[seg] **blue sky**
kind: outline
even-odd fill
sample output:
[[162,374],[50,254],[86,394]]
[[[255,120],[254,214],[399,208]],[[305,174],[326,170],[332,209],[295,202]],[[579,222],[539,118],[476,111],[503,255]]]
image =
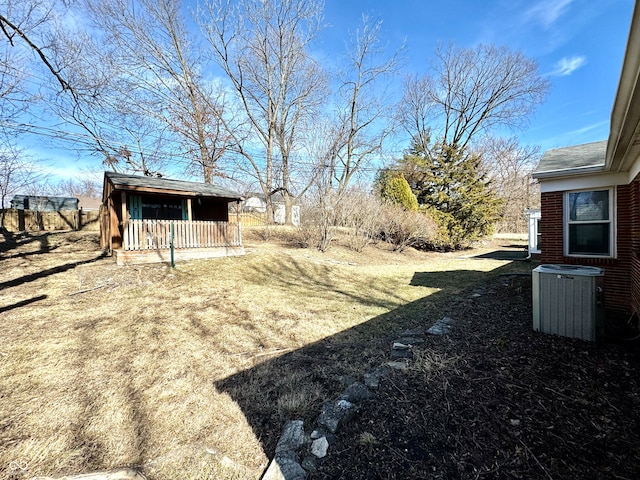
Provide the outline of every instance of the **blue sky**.
[[325,17],[328,27],[323,36],[323,44],[328,51],[343,48],[345,33],[356,26],[363,13],[383,21],[382,30],[389,47],[394,48],[405,42],[406,71],[417,73],[426,72],[438,41],[446,44],[451,41],[460,47],[472,47],[482,42],[508,46],[538,60],[541,73],[547,75],[552,83],[552,90],[547,100],[530,119],[529,128],[517,133],[523,144],[538,145],[544,150],[551,148],[606,139],[608,135],[610,113],[619,78],[634,2],[630,0],[461,0],[436,1],[415,0],[326,0]]
[[[539,63],[541,72],[551,80],[552,88],[549,97],[530,119],[528,128],[516,133],[524,145],[539,145],[542,151],[551,148],[606,139],[608,135],[610,113],[619,78],[634,2],[630,0],[389,0],[325,0],[325,19],[326,25],[315,48],[326,61],[331,61],[344,51],[347,35],[357,27],[363,14],[382,21],[383,41],[391,51],[405,43],[403,73],[426,73],[438,43],[454,42],[458,47],[472,47],[480,43],[492,43],[499,46],[506,45],[536,59]],[[66,152],[33,145],[33,151],[48,158],[52,173],[68,176],[87,165],[100,169],[100,160],[96,158],[75,160]],[[399,76],[396,85],[402,85]]]

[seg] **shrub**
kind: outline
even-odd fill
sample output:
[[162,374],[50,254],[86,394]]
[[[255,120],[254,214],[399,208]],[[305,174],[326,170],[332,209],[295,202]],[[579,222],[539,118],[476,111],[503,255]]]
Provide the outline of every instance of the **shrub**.
[[410,186],[402,173],[396,171],[386,170],[380,171],[376,180],[375,189],[383,200],[392,204],[398,205],[409,211],[417,211],[419,205],[416,197],[412,191]]
[[393,246],[393,250],[401,252],[409,246],[432,244],[436,235],[437,226],[430,216],[424,212],[408,211],[398,205],[386,204],[382,210],[383,216],[381,236]]

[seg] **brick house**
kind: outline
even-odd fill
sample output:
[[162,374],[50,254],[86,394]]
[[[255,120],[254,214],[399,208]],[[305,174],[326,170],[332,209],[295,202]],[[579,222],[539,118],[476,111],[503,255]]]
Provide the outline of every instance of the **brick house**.
[[624,314],[640,313],[640,47],[640,6],[636,3],[633,14],[630,33],[617,92],[612,110],[609,138],[603,141],[549,150],[543,155],[534,175],[541,185],[541,262],[551,264],[573,264],[604,268],[605,307],[608,311]]

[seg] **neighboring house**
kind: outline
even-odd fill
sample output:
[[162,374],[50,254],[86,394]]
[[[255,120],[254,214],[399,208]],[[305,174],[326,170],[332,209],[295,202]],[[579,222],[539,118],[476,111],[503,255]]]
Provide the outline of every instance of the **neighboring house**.
[[[242,210],[246,212],[251,212],[266,213],[266,198],[264,194],[258,193],[248,194],[242,205]],[[276,192],[271,198],[274,211],[274,222],[278,224],[286,224],[286,215],[284,199],[282,195]],[[293,225],[298,226],[300,225],[300,206],[294,204],[292,207],[292,221]]]
[[534,175],[541,185],[541,262],[554,264],[574,264],[604,268],[604,288],[605,306],[607,310],[627,314],[640,313],[640,61],[640,4],[636,3],[620,80],[612,111],[609,138],[605,141],[550,150],[545,153]]
[[95,211],[99,210],[102,203],[101,199],[92,197],[82,196],[78,196],[78,209],[85,211]]
[[15,195],[10,202],[12,208],[18,210],[25,210],[45,212],[56,212],[74,210],[78,210],[78,198],[72,197],[37,196],[31,195]]
[[101,246],[116,256],[118,264],[163,262],[170,261],[172,242],[175,260],[238,255],[244,254],[239,223],[229,224],[229,203],[242,201],[241,195],[222,187],[201,183],[150,177],[144,177],[105,171],[102,200],[103,206],[101,221]]

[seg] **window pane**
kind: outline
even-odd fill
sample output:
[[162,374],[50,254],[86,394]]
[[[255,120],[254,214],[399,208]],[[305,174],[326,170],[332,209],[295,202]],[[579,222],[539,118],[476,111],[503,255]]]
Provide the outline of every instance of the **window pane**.
[[576,254],[610,255],[610,225],[608,224],[573,224],[569,225],[569,254]]
[[601,191],[577,192],[573,192],[569,194],[570,210],[570,221],[588,221],[609,220],[609,190],[603,190]]

